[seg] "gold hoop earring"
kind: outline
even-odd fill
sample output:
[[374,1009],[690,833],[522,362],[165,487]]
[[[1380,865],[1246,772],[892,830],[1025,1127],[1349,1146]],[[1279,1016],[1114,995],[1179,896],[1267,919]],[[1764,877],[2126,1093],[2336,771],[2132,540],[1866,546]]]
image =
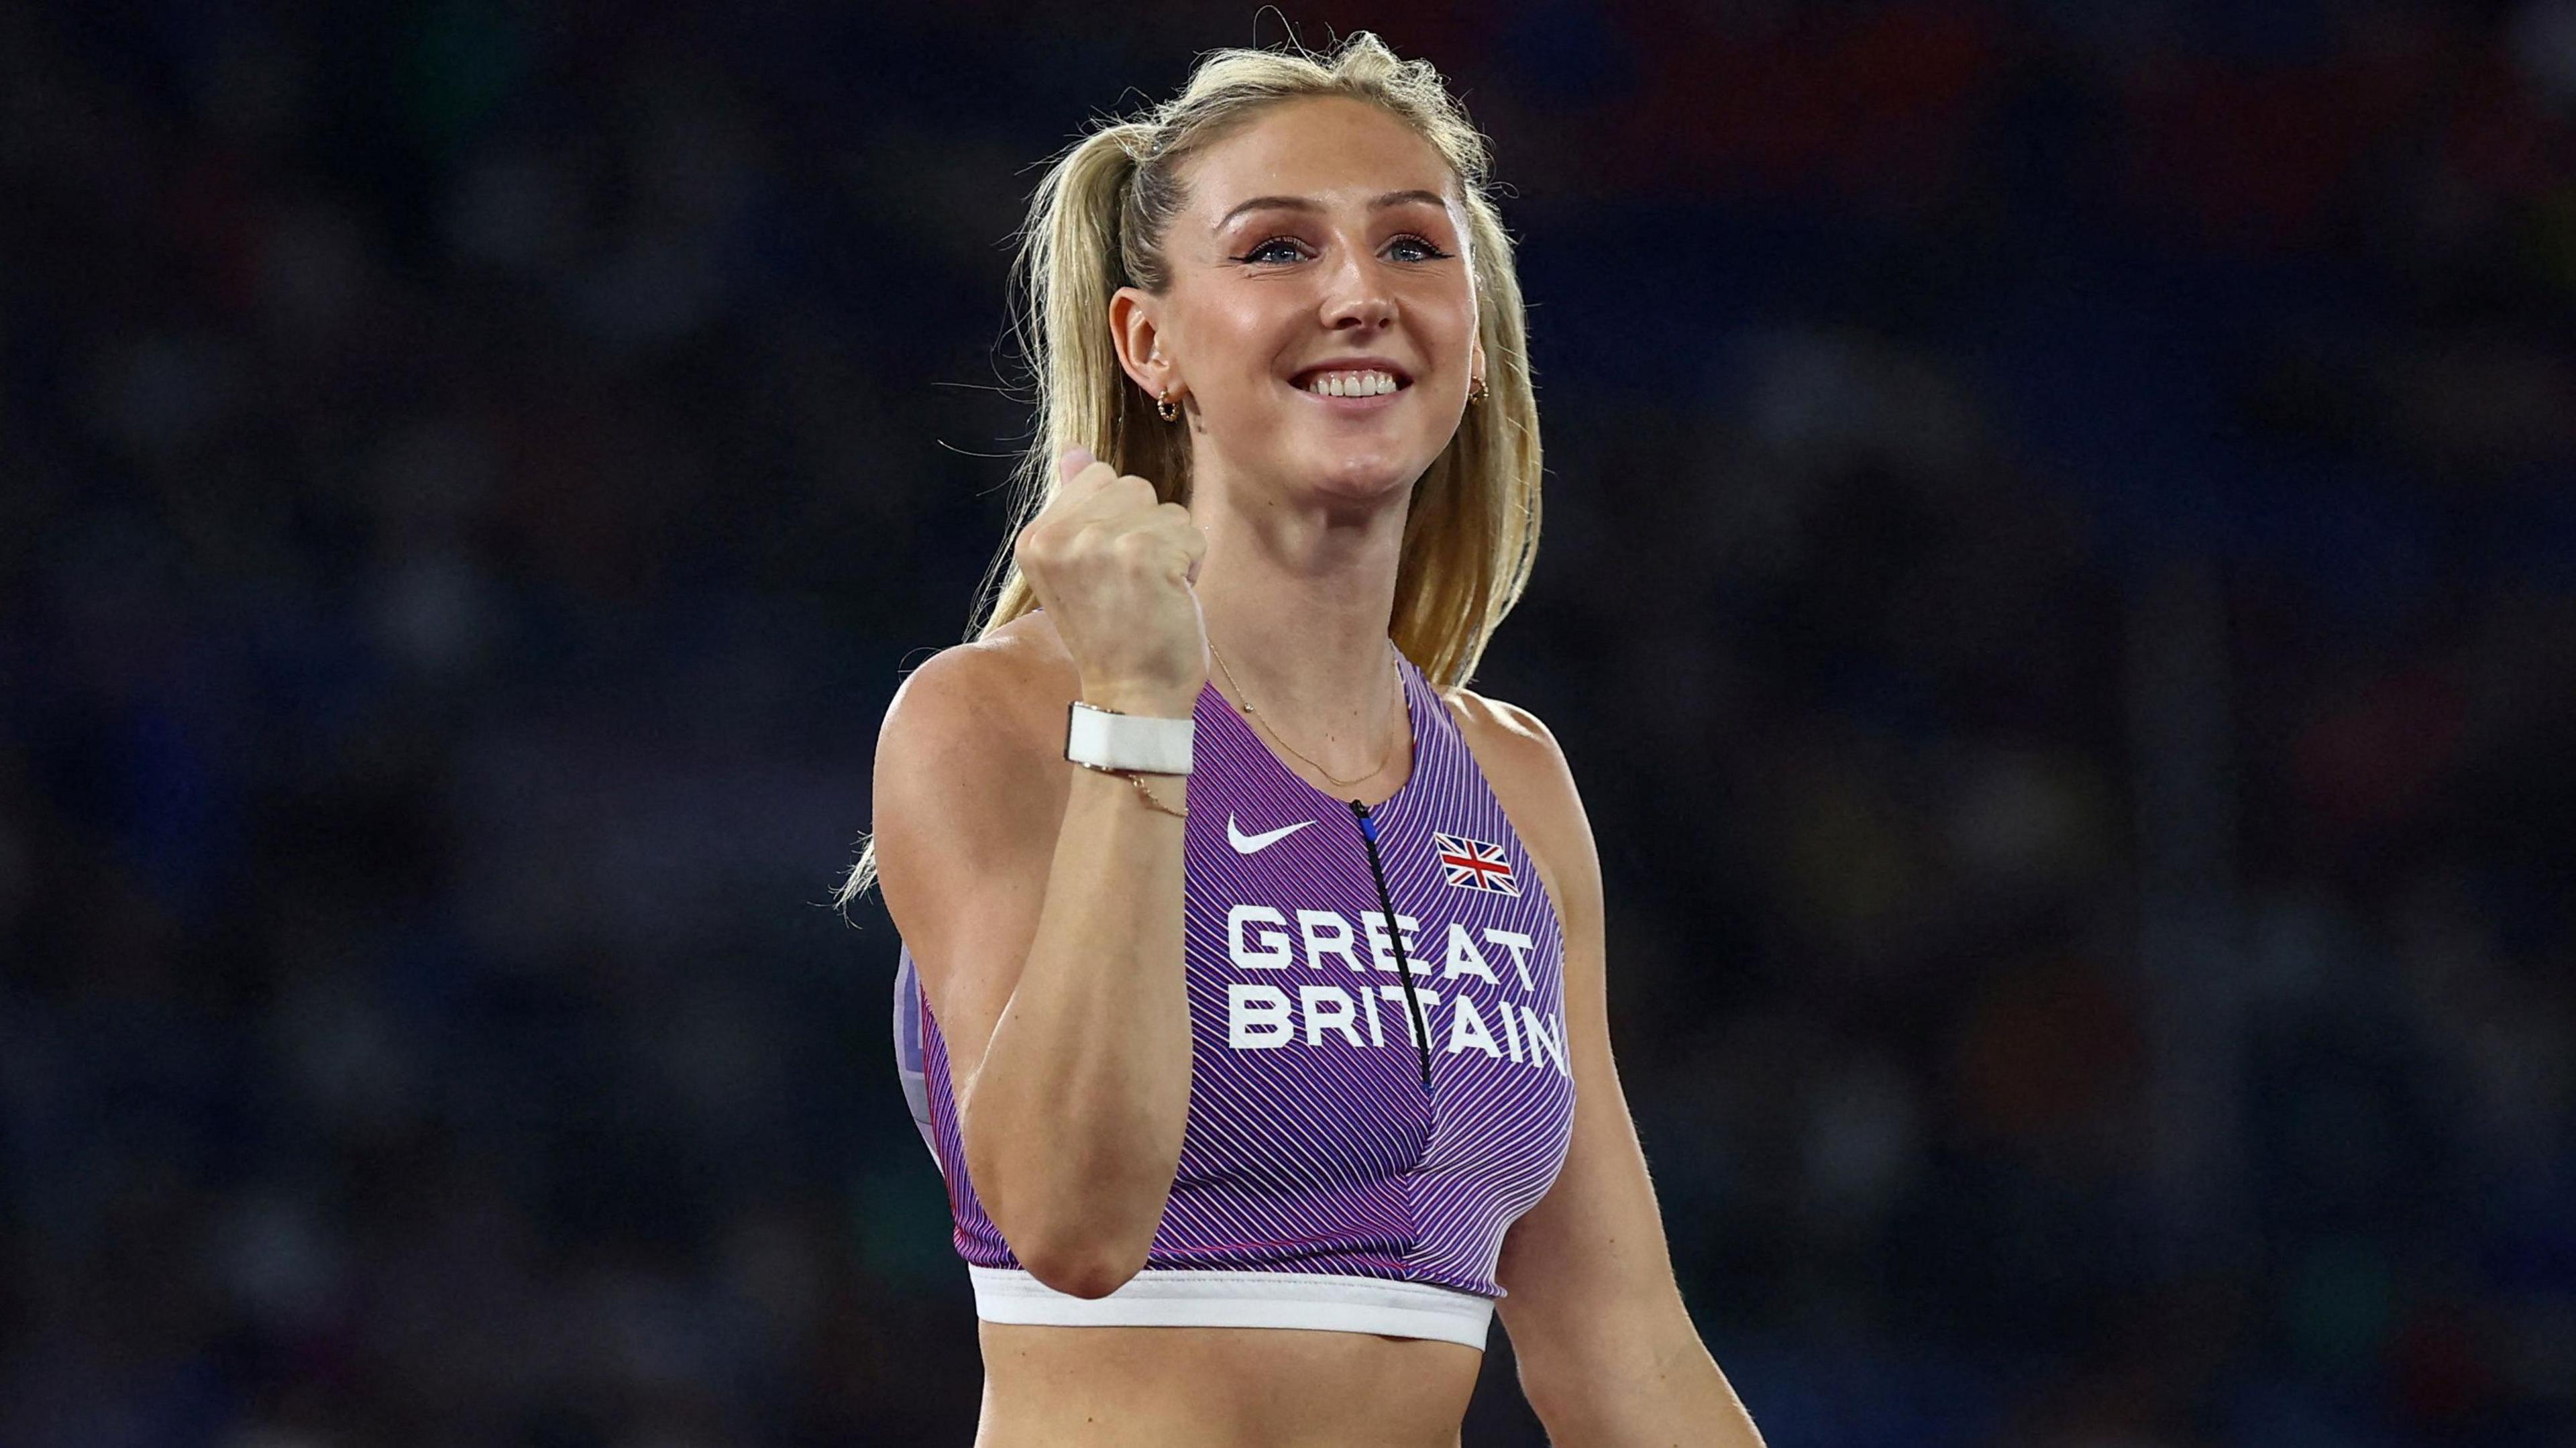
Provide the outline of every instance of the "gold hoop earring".
[[1481,403],[1487,397],[1487,387],[1484,379],[1480,376],[1473,379],[1471,389],[1468,395],[1467,400],[1470,405]]
[[1158,414],[1164,422],[1170,422],[1178,420],[1180,413],[1169,392],[1166,391],[1158,395],[1156,405]]

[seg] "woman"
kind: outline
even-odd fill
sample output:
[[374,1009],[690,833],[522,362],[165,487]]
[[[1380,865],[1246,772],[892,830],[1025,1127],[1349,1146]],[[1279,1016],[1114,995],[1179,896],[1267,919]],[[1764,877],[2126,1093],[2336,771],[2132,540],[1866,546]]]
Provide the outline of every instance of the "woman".
[[1022,475],[1035,508],[976,640],[941,652],[906,679],[885,719],[876,764],[876,831],[842,898],[880,877],[902,938],[896,1030],[916,1114],[946,1180],[974,1287],[987,1375],[978,1445],[1456,1445],[1495,1311],[1514,1340],[1523,1390],[1558,1443],[1753,1444],[1760,1440],[1685,1312],[1607,1038],[1599,866],[1569,770],[1536,718],[1460,686],[1522,587],[1537,534],[1540,451],[1517,280],[1484,180],[1484,147],[1431,70],[1360,32],[1330,55],[1227,50],[1206,58],[1179,99],[1072,146],[1038,189],[1021,259],[1043,422]]

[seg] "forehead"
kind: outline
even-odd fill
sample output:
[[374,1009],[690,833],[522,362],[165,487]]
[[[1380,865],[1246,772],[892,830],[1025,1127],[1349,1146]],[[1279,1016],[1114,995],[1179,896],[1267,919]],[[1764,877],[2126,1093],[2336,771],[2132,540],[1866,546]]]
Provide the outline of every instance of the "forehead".
[[1255,195],[1308,196],[1327,206],[1363,206],[1367,199],[1390,192],[1419,189],[1454,198],[1456,181],[1440,152],[1403,121],[1367,103],[1332,96],[1273,105],[1193,158],[1188,168],[1189,208],[1207,223]]

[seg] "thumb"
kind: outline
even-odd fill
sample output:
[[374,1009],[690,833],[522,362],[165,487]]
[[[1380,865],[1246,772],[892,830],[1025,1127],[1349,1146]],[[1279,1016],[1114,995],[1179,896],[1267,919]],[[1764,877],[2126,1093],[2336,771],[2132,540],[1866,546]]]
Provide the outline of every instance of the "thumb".
[[1059,481],[1068,483],[1097,460],[1090,447],[1077,445],[1059,456],[1057,467]]

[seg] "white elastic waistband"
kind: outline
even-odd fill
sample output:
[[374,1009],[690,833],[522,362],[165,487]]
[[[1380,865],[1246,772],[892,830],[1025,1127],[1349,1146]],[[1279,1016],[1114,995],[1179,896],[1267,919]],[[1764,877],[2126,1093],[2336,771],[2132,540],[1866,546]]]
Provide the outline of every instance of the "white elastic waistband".
[[1000,1323],[1075,1326],[1205,1326],[1321,1329],[1438,1339],[1485,1349],[1495,1300],[1442,1285],[1350,1275],[1244,1270],[1153,1269],[1141,1272],[1105,1298],[1082,1298],[1050,1288],[1024,1270],[968,1265],[979,1319]]

